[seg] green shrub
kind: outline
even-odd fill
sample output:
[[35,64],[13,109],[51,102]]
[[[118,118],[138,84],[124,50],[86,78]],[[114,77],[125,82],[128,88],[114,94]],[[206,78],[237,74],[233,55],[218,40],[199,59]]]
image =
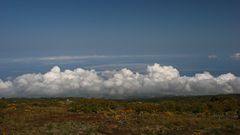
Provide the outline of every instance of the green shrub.
[[114,102],[102,100],[90,99],[83,99],[78,102],[75,102],[69,105],[68,111],[73,112],[86,112],[86,113],[90,112],[94,112],[107,111],[112,110],[117,108],[117,106]]
[[2,100],[0,100],[0,110],[2,108],[6,108],[8,104],[6,104],[8,103]]
[[0,112],[0,124],[3,123],[5,116],[6,115],[2,112]]
[[41,103],[36,102],[32,103],[32,106],[41,107],[47,107],[49,106],[45,103]]

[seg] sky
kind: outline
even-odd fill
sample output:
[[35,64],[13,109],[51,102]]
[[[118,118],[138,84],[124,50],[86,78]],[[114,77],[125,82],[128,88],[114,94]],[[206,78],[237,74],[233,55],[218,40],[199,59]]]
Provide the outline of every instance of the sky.
[[0,0],[0,79],[5,81],[9,80],[13,80],[19,76],[30,73],[39,73],[43,74],[51,71],[52,67],[57,66],[63,70],[68,69],[73,70],[77,68],[82,68],[88,71],[92,69],[101,72],[119,70],[127,68],[134,72],[138,72],[142,74],[148,74],[147,68],[157,62],[160,66],[172,66],[178,70],[180,75],[192,76],[206,71],[210,73],[214,76],[218,76],[229,73],[240,76],[240,1],[236,0],[131,0],[34,0]]

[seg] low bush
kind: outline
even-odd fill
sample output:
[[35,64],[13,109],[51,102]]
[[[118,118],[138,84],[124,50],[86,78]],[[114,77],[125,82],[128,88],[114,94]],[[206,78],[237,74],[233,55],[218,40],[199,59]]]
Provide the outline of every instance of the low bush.
[[6,108],[8,105],[6,101],[0,100],[0,110],[2,108]]

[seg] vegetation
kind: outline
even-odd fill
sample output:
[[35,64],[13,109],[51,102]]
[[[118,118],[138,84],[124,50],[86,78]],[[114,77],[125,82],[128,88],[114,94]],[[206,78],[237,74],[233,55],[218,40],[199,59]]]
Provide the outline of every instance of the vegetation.
[[216,96],[207,96],[185,97],[174,97],[147,99],[118,100],[96,99],[72,98],[61,98],[17,99],[0,99],[0,134],[9,135],[29,135],[33,134],[38,135],[83,135],[87,134],[94,135],[159,135],[167,135],[169,134],[174,135],[208,135],[217,134],[232,135],[240,133],[240,95],[220,95]]

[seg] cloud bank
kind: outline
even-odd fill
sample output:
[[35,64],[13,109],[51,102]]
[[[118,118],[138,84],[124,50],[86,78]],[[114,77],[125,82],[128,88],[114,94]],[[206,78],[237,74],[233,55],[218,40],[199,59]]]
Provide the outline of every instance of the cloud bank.
[[19,76],[12,80],[4,81],[0,79],[0,96],[3,97],[65,97],[69,96],[78,97],[95,97],[118,98],[139,97],[173,95],[202,95],[217,94],[240,93],[240,78],[230,73],[219,75],[221,76],[215,77],[208,72],[198,73],[193,76],[180,76],[179,71],[175,68],[171,66],[162,66],[157,64],[147,66],[146,74],[140,74],[125,68],[117,71],[104,71],[99,73],[94,70],[87,70],[80,68],[62,71],[58,66],[53,67],[49,72],[42,74],[40,73],[26,74]]

